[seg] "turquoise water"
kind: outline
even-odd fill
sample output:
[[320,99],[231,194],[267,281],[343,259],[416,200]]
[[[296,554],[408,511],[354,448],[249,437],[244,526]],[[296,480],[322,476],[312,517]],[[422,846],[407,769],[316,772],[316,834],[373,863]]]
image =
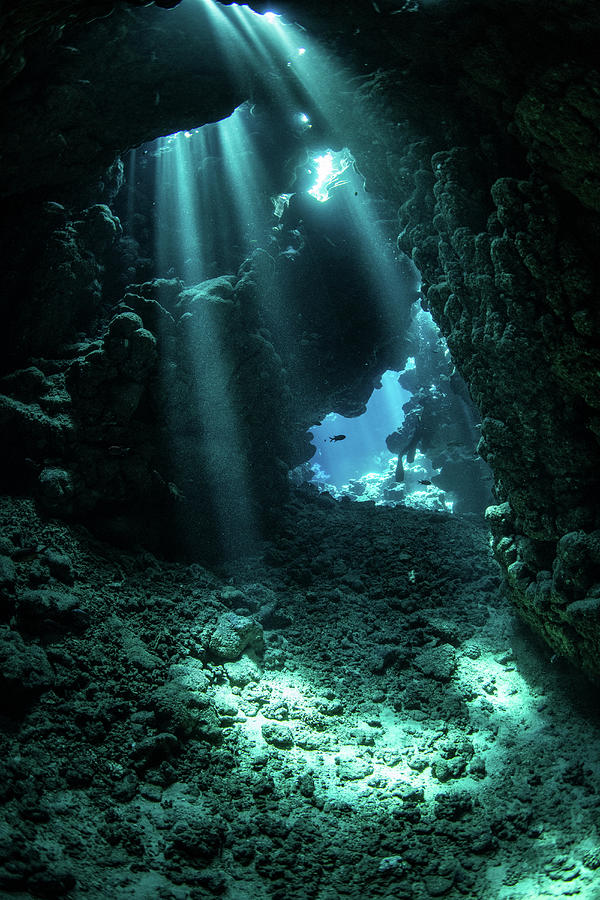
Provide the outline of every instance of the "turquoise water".
[[[373,392],[363,415],[353,418],[348,418],[332,413],[325,418],[321,425],[311,428],[316,453],[310,464],[320,467],[323,479],[339,488],[351,478],[359,477],[370,471],[383,471],[393,455],[386,447],[385,438],[402,424],[404,417],[402,406],[412,395],[399,385],[397,372],[389,371],[382,376],[381,387]],[[341,434],[345,435],[345,440],[332,442],[329,438]]]

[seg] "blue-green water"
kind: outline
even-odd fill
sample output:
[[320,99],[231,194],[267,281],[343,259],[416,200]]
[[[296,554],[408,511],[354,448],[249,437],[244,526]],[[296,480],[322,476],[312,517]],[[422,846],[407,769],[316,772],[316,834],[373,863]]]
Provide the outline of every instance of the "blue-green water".
[[[381,388],[374,390],[363,416],[348,418],[332,413],[325,418],[321,425],[311,428],[316,453],[311,462],[323,471],[323,479],[339,488],[351,478],[359,477],[370,471],[383,471],[392,457],[385,443],[385,438],[402,424],[404,417],[402,406],[412,395],[399,385],[397,372],[389,371],[383,374]],[[330,437],[344,433],[345,440],[331,442]]]

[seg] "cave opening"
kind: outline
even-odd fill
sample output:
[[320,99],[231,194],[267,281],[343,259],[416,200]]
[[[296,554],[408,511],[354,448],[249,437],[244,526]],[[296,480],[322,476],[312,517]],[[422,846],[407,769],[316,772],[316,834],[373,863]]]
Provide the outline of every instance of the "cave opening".
[[315,453],[311,460],[290,473],[296,483],[311,483],[335,497],[392,506],[402,504],[417,508],[481,515],[493,499],[491,473],[477,452],[481,426],[477,411],[471,402],[464,383],[454,369],[446,343],[429,313],[419,307],[412,324],[416,357],[409,357],[404,370],[400,373],[389,370],[384,373],[361,414],[351,418],[331,413],[311,429]]
[[[322,489],[339,496],[349,492],[352,479],[356,490],[360,491],[360,477],[384,473],[393,459],[385,444],[386,437],[400,425],[404,417],[402,406],[412,395],[398,384],[398,373],[388,369],[382,376],[380,386],[376,388],[367,402],[365,413],[352,419],[330,412],[321,423],[310,428],[315,454],[298,475],[303,474]],[[368,500],[364,490],[358,496]]]
[[[168,411],[165,427],[164,454],[178,496],[207,497],[217,523],[217,544],[228,553],[247,552],[257,546],[261,532],[261,480],[254,479],[254,459],[248,462],[247,397],[231,397],[231,370],[242,366],[217,308],[245,301],[240,282],[247,278],[255,288],[250,302],[242,303],[242,316],[287,362],[277,388],[290,394],[289,415],[306,416],[303,443],[290,453],[282,436],[265,435],[263,449],[267,463],[278,443],[292,484],[310,484],[338,498],[480,515],[493,500],[491,474],[477,452],[479,417],[420,291],[422,277],[410,259],[396,246],[396,212],[384,191],[371,192],[352,152],[358,121],[372,115],[367,102],[349,123],[330,102],[341,79],[335,62],[297,30],[278,19],[233,6],[229,18],[209,4],[218,34],[278,68],[262,77],[270,82],[268,103],[246,101],[225,119],[173,133],[130,151],[126,164],[125,185],[118,200],[136,268],[126,272],[132,282],[158,276],[168,285],[160,294],[171,313],[191,317],[200,310],[203,325],[188,334],[187,379],[200,423],[194,450],[184,449],[182,415]],[[373,392],[388,394],[394,369],[406,395],[393,423]],[[207,474],[205,490],[199,494],[188,467],[190,453],[195,453]],[[340,423],[341,438],[322,437],[314,415],[329,428]],[[376,148],[371,148],[370,170],[377,172]],[[175,305],[164,298],[181,284]],[[299,87],[311,115],[299,109]],[[324,144],[323,119],[334,143]]]
[[[306,113],[289,114],[292,162],[286,166],[292,173],[289,183],[274,182],[270,176],[274,166],[271,119],[246,103],[225,120],[188,131],[174,133],[130,153],[126,171],[124,222],[128,236],[148,239],[147,258],[154,256],[160,277],[180,279],[187,290],[200,283],[232,278],[251,254],[263,254],[273,268],[301,269],[307,248],[320,262],[324,249],[334,249],[336,268],[352,279],[357,248],[367,248],[364,306],[369,307],[374,287],[393,295],[398,255],[392,241],[390,221],[378,221],[381,208],[365,189],[365,181],[349,148],[318,150],[298,147],[312,125]],[[384,385],[385,404],[377,403],[377,393],[344,414],[328,413],[322,427],[307,425],[316,457],[295,467],[290,475],[293,484],[311,482],[336,497],[393,505],[400,503],[425,508],[481,514],[492,499],[490,473],[476,452],[478,419],[465,386],[452,365],[449,350],[430,314],[414,301],[407,324],[413,354],[399,378],[407,387],[399,388],[398,408],[391,417],[392,369],[373,379],[374,392]],[[216,393],[210,431],[228,435],[229,444],[236,446],[237,415],[228,401],[224,377],[214,375]],[[288,346],[298,338],[289,321],[295,314],[280,289],[280,303],[271,313],[271,330],[278,328]],[[217,358],[229,353],[214,328],[205,329]],[[330,449],[322,446],[332,439],[326,430],[346,432]],[[250,493],[247,476],[236,478],[240,495]],[[243,517],[246,534],[258,530],[250,525],[250,504]],[[385,250],[385,264],[374,273],[373,259],[381,260],[381,247]],[[270,312],[261,296],[263,328]],[[403,430],[403,403],[411,421]],[[346,222],[351,220],[354,233],[350,244]],[[414,286],[418,284],[419,274],[414,268]],[[298,291],[298,284],[290,294],[292,302]],[[336,248],[342,243],[342,259]],[[282,192],[272,195],[274,185]],[[263,285],[265,295],[273,288]]]

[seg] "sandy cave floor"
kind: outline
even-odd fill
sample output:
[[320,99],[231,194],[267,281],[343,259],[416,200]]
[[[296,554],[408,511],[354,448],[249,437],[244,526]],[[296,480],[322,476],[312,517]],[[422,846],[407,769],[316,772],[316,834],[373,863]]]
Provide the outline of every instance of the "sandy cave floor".
[[0,755],[0,897],[225,899],[230,900],[463,897],[502,900],[565,897],[600,900],[600,748],[597,690],[533,638],[515,617],[504,598],[484,527],[472,520],[408,509],[392,509],[297,496],[282,531],[261,557],[238,561],[216,571],[161,562],[147,552],[123,553],[93,540],[85,530],[39,519],[29,501],[4,498],[0,504],[0,644],[2,720]]

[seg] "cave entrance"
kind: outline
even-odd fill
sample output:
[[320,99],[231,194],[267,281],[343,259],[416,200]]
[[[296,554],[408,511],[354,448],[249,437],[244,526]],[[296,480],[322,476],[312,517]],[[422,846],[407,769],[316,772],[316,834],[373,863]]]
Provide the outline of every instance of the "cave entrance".
[[[401,381],[403,375],[411,375],[415,367],[415,359],[411,357],[403,373],[389,370],[383,374],[380,385],[376,387],[363,414],[355,418],[349,418],[333,413],[328,414],[321,423],[311,428],[312,442],[315,448],[315,454],[309,463],[291,474],[294,481],[308,481],[316,486],[320,492],[327,492],[337,499],[347,498],[359,502],[371,501],[378,505],[396,506],[400,505],[452,512],[454,504],[453,494],[435,485],[434,479],[440,475],[441,468],[435,468],[429,456],[417,447],[402,460],[402,478],[398,479],[399,465],[398,453],[391,450],[385,441],[403,426],[406,417],[403,407],[410,408],[414,395],[403,387]],[[467,452],[474,453],[471,447]]]
[[294,483],[310,483],[338,499],[346,498],[360,502],[371,501],[377,505],[404,506],[442,511],[481,514],[492,501],[492,475],[477,451],[480,424],[477,411],[470,400],[464,382],[454,369],[446,343],[430,314],[421,308],[414,314],[411,332],[415,355],[409,358],[403,371],[386,371],[376,386],[362,414],[349,418],[332,412],[310,430],[315,453],[311,460],[290,473]]
[[420,276],[411,260],[397,249],[397,209],[384,190],[370,191],[354,156],[368,160],[373,174],[381,147],[374,135],[370,108],[352,104],[352,111],[335,99],[347,76],[292,27],[236,7],[216,9],[205,3],[223,41],[225,59],[235,68],[234,49],[260,73],[256,101],[246,101],[225,119],[175,132],[131,152],[122,202],[131,253],[132,310],[144,309],[143,299],[158,299],[169,315],[165,340],[170,360],[162,367],[161,476],[179,500],[175,518],[216,522],[217,542],[235,548],[253,546],[253,535],[264,533],[265,510],[278,508],[287,496],[289,471],[309,461],[314,452],[307,429],[329,410],[346,418],[339,428],[345,440],[329,441],[338,431],[337,420],[326,420],[324,437],[317,436],[316,482],[324,481],[335,467],[332,491],[341,496],[449,510],[457,506],[480,513],[490,498],[464,505],[474,473],[474,434],[460,434],[455,418],[467,418],[468,397],[456,400],[459,382],[432,318],[419,308]]
[[362,415],[350,418],[334,413],[328,414],[321,423],[311,427],[312,442],[316,452],[310,461],[296,473],[295,477],[309,478],[321,490],[325,490],[337,497],[345,496],[360,500],[374,499],[380,503],[383,497],[383,483],[387,476],[393,479],[397,462],[386,446],[385,441],[388,435],[402,424],[404,417],[402,407],[411,397],[411,393],[402,388],[398,380],[399,373],[389,369],[383,375],[379,386],[375,388]]

